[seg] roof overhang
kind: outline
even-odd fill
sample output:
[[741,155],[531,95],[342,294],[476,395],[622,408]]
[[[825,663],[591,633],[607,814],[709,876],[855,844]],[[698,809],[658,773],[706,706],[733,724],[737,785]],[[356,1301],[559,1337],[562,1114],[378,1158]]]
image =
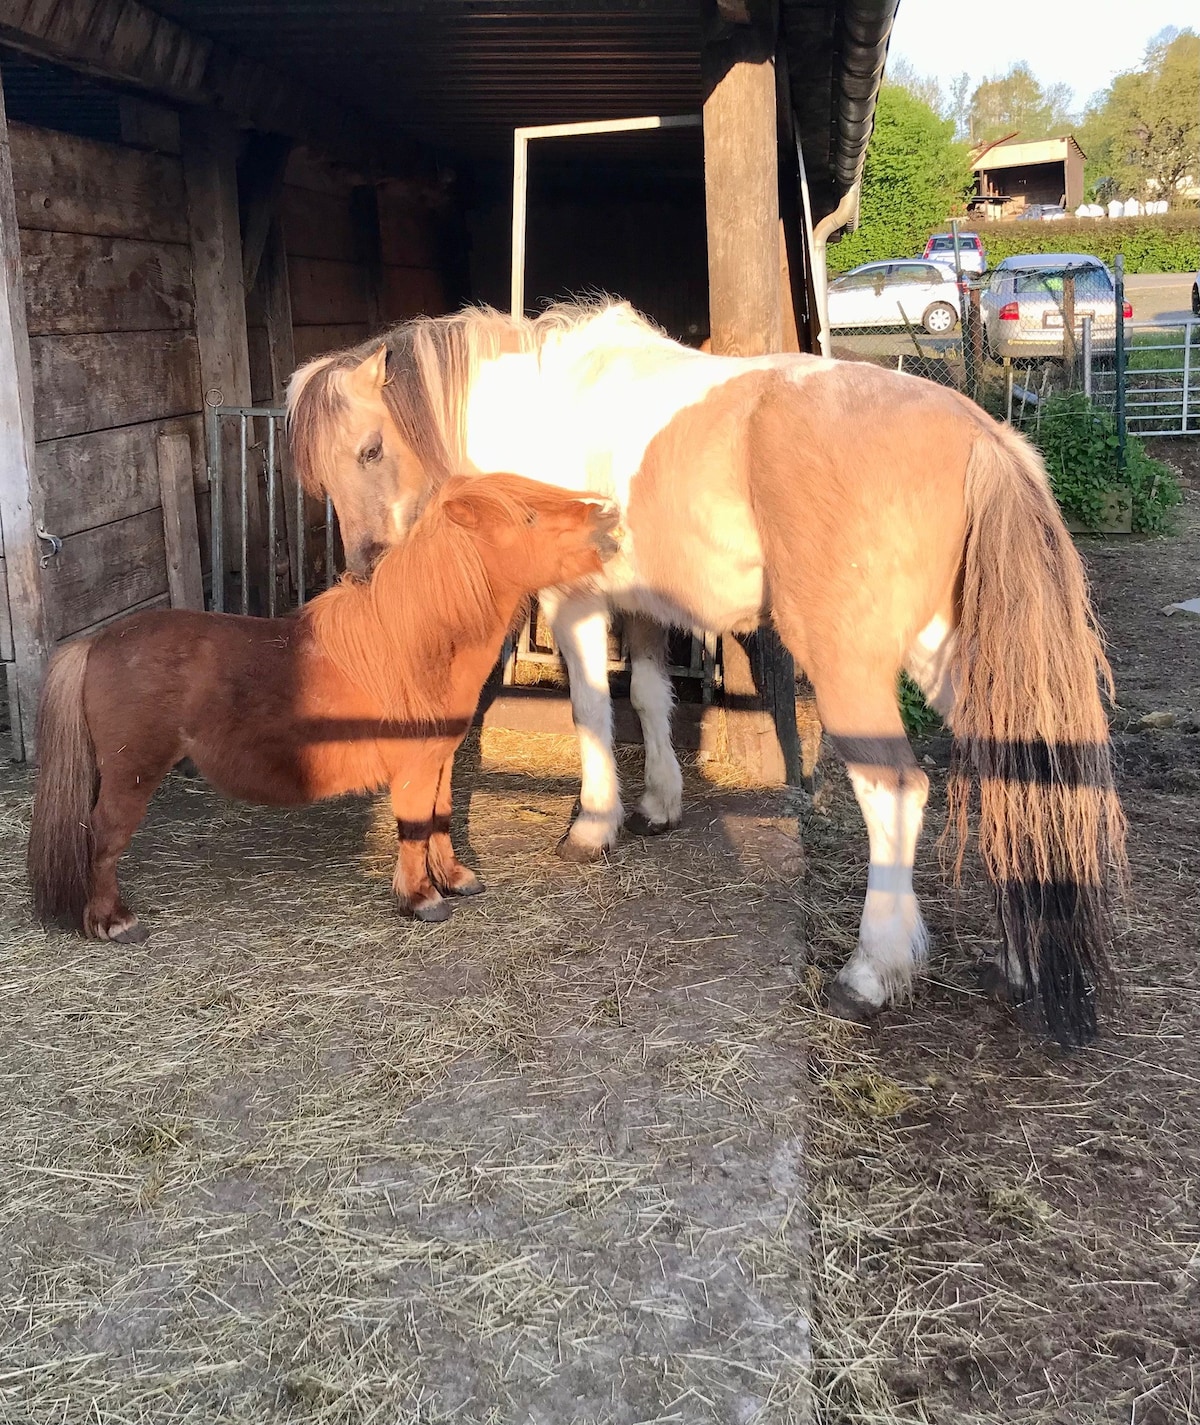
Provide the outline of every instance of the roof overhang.
[[[330,156],[396,172],[410,167],[418,147],[444,164],[496,168],[511,164],[513,130],[524,125],[697,112],[704,102],[701,51],[717,15],[712,0],[318,0],[98,0],[77,10],[87,23],[63,24],[57,7],[24,6],[0,17],[0,38],[24,50],[180,101],[216,105],[244,124],[308,141],[321,138]],[[803,149],[815,216],[831,212],[860,177],[897,0],[776,0],[786,89]],[[665,155],[648,147],[645,162],[652,166]]]

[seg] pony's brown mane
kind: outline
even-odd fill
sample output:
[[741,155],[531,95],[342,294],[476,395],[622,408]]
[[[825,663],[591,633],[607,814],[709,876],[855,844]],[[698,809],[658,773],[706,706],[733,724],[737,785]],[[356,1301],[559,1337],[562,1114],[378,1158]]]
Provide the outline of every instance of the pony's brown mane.
[[307,489],[317,494],[326,488],[325,470],[330,428],[349,407],[338,378],[386,345],[388,377],[382,395],[403,440],[420,461],[433,489],[464,466],[466,397],[481,362],[512,352],[539,352],[549,337],[571,331],[610,314],[630,329],[649,334],[657,330],[625,304],[600,298],[555,304],[535,318],[516,318],[487,306],[471,307],[450,315],[410,319],[345,351],[321,357],[299,369],[289,383],[287,399],[289,436],[298,474]]
[[[537,510],[575,498],[516,476],[450,477],[426,508],[403,543],[390,549],[381,559],[368,583],[346,580],[312,601],[301,614],[317,646],[351,681],[375,695],[389,720],[425,727],[439,720],[448,684],[451,646],[479,645],[495,635],[500,614],[478,545],[488,530],[502,523],[527,531]],[[450,500],[472,508],[480,528],[472,529],[446,513]]]

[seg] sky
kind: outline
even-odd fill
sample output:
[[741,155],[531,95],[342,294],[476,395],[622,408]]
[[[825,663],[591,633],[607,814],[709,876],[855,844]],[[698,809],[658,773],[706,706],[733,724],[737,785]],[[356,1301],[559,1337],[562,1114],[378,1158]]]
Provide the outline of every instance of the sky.
[[1148,40],[1165,26],[1200,28],[1200,4],[1195,0],[1005,0],[1001,7],[973,4],[962,6],[946,0],[900,0],[888,58],[905,57],[920,75],[935,77],[945,87],[950,79],[966,70],[974,82],[1007,71],[1014,62],[1025,60],[1042,84],[1066,82],[1074,92],[1073,109],[1081,111],[1095,92],[1106,87],[1118,72],[1137,66]]

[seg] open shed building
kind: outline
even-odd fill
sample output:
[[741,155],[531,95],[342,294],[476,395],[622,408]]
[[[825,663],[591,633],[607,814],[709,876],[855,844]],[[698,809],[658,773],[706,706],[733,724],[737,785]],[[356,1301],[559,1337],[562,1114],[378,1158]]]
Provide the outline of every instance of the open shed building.
[[[681,340],[739,353],[818,346],[825,243],[851,221],[896,0],[400,0],[159,0],[153,7],[130,0],[19,0],[0,9],[0,532],[0,658],[15,756],[31,753],[38,688],[54,646],[134,609],[197,602],[233,587],[265,608],[264,580],[283,600],[326,575],[321,510],[310,500],[297,521],[281,448],[278,544],[240,569],[237,459],[222,461],[225,539],[214,577],[206,409],[277,409],[294,364],[417,314],[439,314],[470,300],[509,306],[514,129],[648,116],[693,116],[692,125],[549,139],[530,146],[524,305],[600,290],[627,298]],[[250,478],[247,520],[262,542],[264,485]],[[250,416],[252,446],[267,428]]]

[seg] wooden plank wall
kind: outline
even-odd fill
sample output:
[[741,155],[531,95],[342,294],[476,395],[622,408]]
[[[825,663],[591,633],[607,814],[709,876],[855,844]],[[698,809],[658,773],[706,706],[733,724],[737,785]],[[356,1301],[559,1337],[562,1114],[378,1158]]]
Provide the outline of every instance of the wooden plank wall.
[[[292,315],[296,363],[300,364],[319,354],[353,345],[385,325],[420,314],[438,315],[446,308],[438,261],[435,218],[409,184],[391,183],[377,186],[374,203],[363,203],[354,177],[322,164],[301,149],[289,162],[280,201]],[[268,402],[272,394],[262,293],[256,290],[250,297],[247,314],[255,402]],[[374,219],[377,233],[363,230]]]
[[194,325],[194,300],[183,175],[179,156],[13,124],[11,142],[33,368],[36,457],[45,500],[44,525],[64,543],[45,576],[53,634],[61,640],[135,607],[167,603],[168,582],[156,445],[160,434],[187,432],[191,441],[194,486],[202,516],[207,512],[201,389]]

